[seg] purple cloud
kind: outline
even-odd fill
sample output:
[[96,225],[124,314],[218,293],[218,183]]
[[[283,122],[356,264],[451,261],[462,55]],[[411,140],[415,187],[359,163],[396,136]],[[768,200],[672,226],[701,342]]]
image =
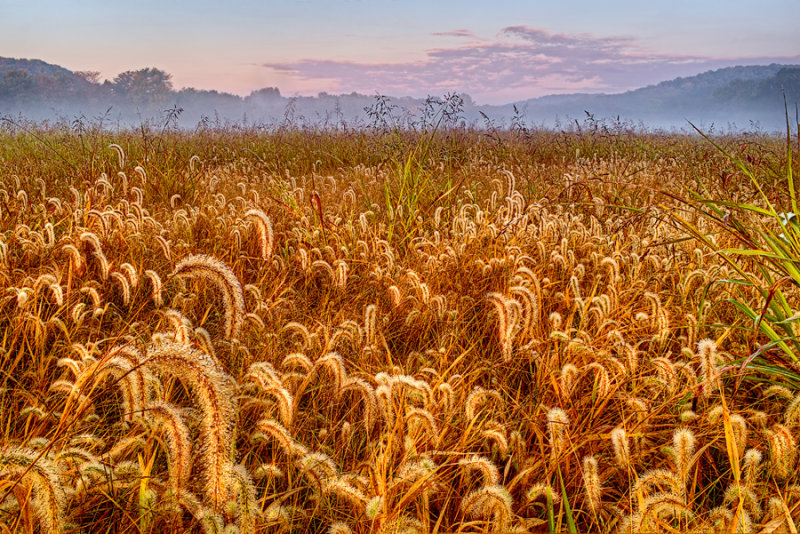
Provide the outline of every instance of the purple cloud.
[[435,32],[431,35],[446,37],[465,38],[474,40],[478,40],[482,41],[486,39],[480,37],[470,30],[466,29],[459,29],[455,30],[442,32]]
[[427,50],[425,58],[419,61],[392,63],[369,63],[320,59],[308,59],[286,63],[271,63],[262,65],[308,86],[309,82],[320,81],[319,90],[373,92],[395,95],[423,96],[453,91],[470,93],[477,102],[498,104],[548,94],[578,92],[620,92],[680,76],[692,75],[706,70],[739,64],[757,64],[800,60],[800,56],[789,58],[720,58],[658,54],[644,51],[633,38],[624,36],[598,37],[587,34],[566,35],[550,33],[543,29],[524,26],[510,26],[502,29],[494,39],[482,39],[464,28],[435,35],[469,40],[458,45]]

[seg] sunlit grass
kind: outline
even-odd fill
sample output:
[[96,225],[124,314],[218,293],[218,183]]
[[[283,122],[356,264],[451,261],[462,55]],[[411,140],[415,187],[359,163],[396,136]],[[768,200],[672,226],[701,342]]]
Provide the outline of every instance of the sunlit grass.
[[[800,422],[800,398],[790,383],[740,380],[739,365],[765,340],[741,314],[737,302],[758,310],[764,303],[758,288],[724,281],[764,275],[755,263],[727,261],[713,250],[732,248],[736,237],[682,201],[696,190],[720,202],[753,203],[782,195],[781,174],[757,171],[785,165],[785,140],[763,136],[717,137],[713,142],[753,159],[755,181],[702,137],[652,134],[603,127],[570,132],[536,131],[484,132],[445,128],[413,132],[228,129],[181,132],[168,128],[115,132],[83,124],[45,128],[6,123],[0,135],[0,378],[0,528],[8,532],[531,532],[792,531],[800,518],[796,444]],[[785,302],[796,302],[797,288],[781,286]],[[761,229],[745,212],[739,223]],[[696,228],[694,240],[675,216]]]

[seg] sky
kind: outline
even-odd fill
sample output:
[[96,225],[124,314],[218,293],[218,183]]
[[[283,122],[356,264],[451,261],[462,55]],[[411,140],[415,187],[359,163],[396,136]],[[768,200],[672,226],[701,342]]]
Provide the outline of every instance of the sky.
[[121,2],[110,0],[0,0],[0,57],[38,59],[74,70],[99,71],[102,78],[112,79],[121,72],[152,66],[172,73],[175,88],[213,89],[243,95],[263,87],[278,87],[284,96],[353,92],[420,97],[456,92],[467,93],[479,104],[499,104],[552,94],[583,92],[619,92],[727,66],[777,63],[800,64],[800,0],[529,0],[525,1],[425,0],[242,0],[216,1],[140,0]]

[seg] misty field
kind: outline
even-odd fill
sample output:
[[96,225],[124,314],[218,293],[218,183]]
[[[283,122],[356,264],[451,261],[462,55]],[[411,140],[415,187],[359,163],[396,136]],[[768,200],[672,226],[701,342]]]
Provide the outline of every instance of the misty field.
[[344,131],[231,127],[185,132],[166,126],[114,132],[79,122],[46,128],[3,122],[0,137],[0,532],[91,533],[271,532],[390,533],[511,532],[796,532],[800,511],[797,441],[800,436],[800,372],[797,337],[800,231],[792,218],[797,157],[796,139],[755,134],[711,137],[639,133],[594,121],[565,131],[378,130]]

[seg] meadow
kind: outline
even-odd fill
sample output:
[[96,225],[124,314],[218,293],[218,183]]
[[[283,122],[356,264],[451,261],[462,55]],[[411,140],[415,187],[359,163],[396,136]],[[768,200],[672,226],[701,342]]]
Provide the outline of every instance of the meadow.
[[[46,127],[4,122],[0,137],[0,532],[87,533],[269,532],[390,533],[567,532],[797,532],[800,510],[797,441],[800,436],[800,383],[795,344],[797,228],[775,216],[792,210],[797,148],[791,138],[754,134],[711,136],[650,133],[589,121],[563,131],[438,128],[402,129],[204,128],[189,132],[165,126],[115,131],[80,122]],[[769,257],[752,255],[766,244],[778,247]]]

